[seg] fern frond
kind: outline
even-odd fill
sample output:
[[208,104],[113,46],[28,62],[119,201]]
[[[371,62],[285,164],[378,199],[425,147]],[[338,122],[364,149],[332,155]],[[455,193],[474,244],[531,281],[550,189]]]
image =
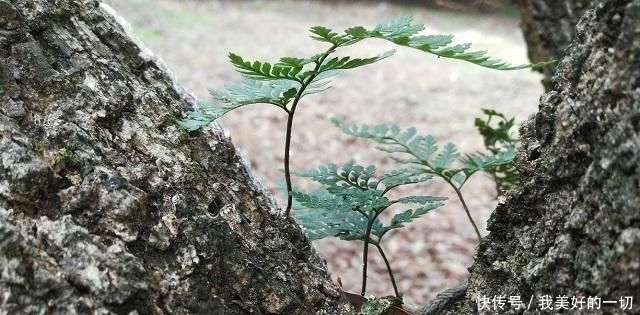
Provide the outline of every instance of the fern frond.
[[317,60],[317,56],[315,56],[310,58],[304,59],[305,58],[288,57],[284,57],[280,58],[279,62],[275,64],[275,66],[282,67],[290,67],[294,68],[299,67],[301,68]]
[[[515,152],[515,148],[518,142],[517,136],[512,136],[513,130],[515,125],[514,118],[509,119],[503,114],[492,109],[482,109],[483,113],[487,116],[485,119],[475,118],[475,125],[482,136],[484,140],[484,144],[487,149],[495,155],[502,151],[509,150]],[[496,185],[497,192],[513,189],[520,186],[519,174],[512,163],[505,163],[494,167],[487,170],[494,180]],[[494,118],[498,120],[492,122]]]
[[[372,127],[368,125],[364,124],[359,127],[352,124],[344,124],[335,118],[331,121],[345,133],[357,137],[373,140],[381,145],[376,148],[382,151],[392,153],[408,154],[412,157],[408,159],[404,158],[392,157],[397,161],[408,164],[415,164],[433,166],[432,156],[438,151],[437,143],[434,137],[430,135],[424,136],[417,135],[414,127],[408,128],[403,132],[397,125],[388,126],[383,124]],[[450,147],[441,153],[440,159],[436,158],[436,163],[440,163],[449,162],[450,154],[455,153],[446,151],[452,148]]]
[[[407,177],[411,179],[418,175],[429,176],[436,175],[451,183],[457,188],[461,188],[469,177],[476,172],[481,171],[489,173],[497,180],[504,178],[505,183],[514,178],[514,173],[509,170],[509,166],[512,162],[515,155],[515,147],[505,147],[493,154],[484,154],[478,153],[465,155],[463,159],[460,159],[460,154],[454,144],[448,143],[440,150],[434,137],[430,135],[423,136],[417,134],[415,128],[411,127],[403,131],[397,125],[378,125],[374,126],[345,124],[336,119],[332,119],[333,123],[341,129],[344,133],[361,138],[369,139],[378,143],[377,149],[391,154],[391,158],[400,163],[417,166],[416,172]],[[401,183],[393,182],[395,176],[391,176],[387,179],[379,178],[389,188]],[[463,165],[453,167],[456,161]],[[406,178],[401,177],[403,181],[411,182]]]
[[[294,190],[292,195],[296,203],[296,218],[306,231],[310,238],[317,239],[329,236],[335,236],[345,240],[368,240],[372,243],[377,244],[386,232],[423,214],[440,206],[446,197],[418,196],[412,196],[391,200],[385,196],[386,192],[397,186],[422,182],[431,179],[431,175],[425,175],[423,171],[415,168],[398,170],[382,175],[378,178],[374,177],[376,169],[373,165],[365,167],[351,163],[346,163],[341,166],[331,164],[306,171],[295,171],[295,175],[309,178],[323,185],[324,189],[311,193],[306,193]],[[378,219],[378,215],[393,204],[418,204],[422,206],[411,212],[413,216],[407,221],[401,215],[397,222],[390,227],[385,225]],[[371,228],[367,235],[367,223]]]
[[304,96],[306,95],[313,94],[321,92],[330,88],[331,81],[326,79],[335,76],[340,72],[337,70],[327,70],[316,75],[313,79],[307,86],[302,95]]
[[318,72],[322,72],[330,70],[351,69],[374,63],[378,61],[382,60],[394,54],[396,50],[389,50],[377,56],[363,59],[359,58],[343,57],[335,57],[324,62],[319,68]]
[[389,225],[383,226],[381,230],[376,231],[376,235],[379,239],[383,237],[385,233],[393,229],[404,227],[406,223],[408,223],[443,205],[443,201],[447,200],[447,197],[420,196],[407,196],[394,201],[394,203],[417,204],[422,205],[414,209],[409,209],[397,214],[393,216]]
[[335,186],[341,187],[350,186],[357,187],[363,189],[369,189],[377,184],[377,180],[373,178],[376,168],[373,166],[364,167],[359,165],[355,165],[351,163],[346,163],[339,167],[336,165],[331,163],[326,166],[321,166],[313,170],[301,171],[293,171],[292,173],[297,176],[309,178],[319,183],[330,187]]
[[294,98],[301,84],[296,82],[285,80],[261,81],[245,78],[244,82],[240,84],[232,85],[227,86],[225,90],[211,90],[210,93],[215,100],[220,101],[217,103],[211,103],[201,104],[199,110],[195,111],[187,112],[187,118],[182,120],[178,120],[176,124],[189,131],[194,131],[207,125],[226,114],[228,112],[243,106],[262,103],[274,105],[286,110],[286,106],[290,100]]
[[250,79],[245,79],[243,83],[234,85],[227,86],[225,90],[210,90],[210,94],[215,99],[237,107],[247,105],[259,103],[266,103],[275,105],[284,108],[290,100],[294,98],[300,86],[298,83],[286,80],[261,81]]
[[491,155],[481,153],[467,154],[464,160],[464,169],[483,171],[488,171],[493,168],[497,166],[506,165],[512,163],[516,153],[515,148],[511,147],[508,147],[503,150]]
[[392,40],[397,39],[406,38],[414,35],[425,29],[424,25],[420,24],[413,24],[413,17],[406,15],[404,15],[392,21],[379,24],[369,33],[374,36]]
[[302,226],[308,237],[313,240],[331,236],[337,237],[344,240],[366,240],[367,236],[367,224],[372,223],[372,233],[384,231],[384,227],[378,219],[372,219],[376,210],[387,208],[391,203],[387,198],[377,196],[372,190],[354,190],[353,187],[347,187],[352,189],[350,194],[341,189],[342,194],[338,195],[328,190],[321,190],[308,194],[294,190],[292,195],[296,203],[294,214],[298,224]]
[[424,174],[424,171],[417,168],[411,168],[409,169],[403,169],[395,170],[383,175],[379,177],[379,182],[384,185],[384,190],[387,191],[400,186],[425,182],[433,178],[433,176],[429,174]]
[[310,28],[310,32],[315,35],[310,37],[319,41],[331,43],[335,47],[345,46],[353,44],[361,40],[354,37],[348,34],[341,35],[326,27],[322,26],[315,26]]
[[204,127],[211,123],[228,112],[238,107],[234,105],[230,104],[216,105],[209,103],[203,103],[199,105],[199,110],[187,112],[187,118],[185,119],[177,120],[176,123],[182,128],[188,131],[194,131]]
[[447,143],[442,150],[431,163],[433,168],[437,168],[444,169],[449,167],[460,155],[460,154],[457,150],[456,146],[452,143]]
[[390,230],[399,228],[404,227],[406,223],[409,223],[416,219],[417,219],[431,211],[441,206],[443,204],[429,204],[429,205],[413,209],[409,209],[405,211],[395,215],[392,219],[389,225],[384,228],[385,233]]
[[293,195],[297,204],[293,207],[297,210],[294,213],[296,220],[310,240],[316,240],[331,236],[338,237],[347,240],[363,240],[366,232],[367,218],[361,213],[353,211],[345,211],[340,207],[341,203],[339,199],[322,190],[309,194],[299,192],[294,190]]
[[279,64],[271,65],[269,62],[253,61],[254,62],[246,61],[240,56],[231,52],[229,55],[229,60],[238,72],[249,78],[257,80],[290,80],[302,83],[297,75],[304,69],[302,64],[306,61],[300,59],[294,60],[296,58],[282,58]]
[[497,70],[514,70],[534,67],[542,67],[553,62],[543,62],[535,64],[529,64],[515,65],[499,59],[493,59],[487,55],[487,51],[468,51],[471,47],[471,43],[456,44],[452,44],[453,35],[417,35],[425,28],[423,24],[413,24],[413,19],[409,16],[403,16],[395,20],[385,23],[380,24],[370,30],[360,27],[354,27],[346,30],[345,34],[350,35],[356,39],[377,38],[384,39],[398,45],[412,48],[441,57],[456,59],[469,62],[484,67]]

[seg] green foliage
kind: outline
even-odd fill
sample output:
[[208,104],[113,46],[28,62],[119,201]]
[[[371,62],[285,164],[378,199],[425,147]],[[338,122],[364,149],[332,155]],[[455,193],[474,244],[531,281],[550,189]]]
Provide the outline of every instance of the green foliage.
[[233,52],[229,54],[229,61],[245,79],[242,84],[229,86],[224,90],[211,90],[211,96],[220,103],[203,105],[198,111],[188,113],[188,118],[179,122],[182,127],[190,131],[203,127],[235,108],[253,104],[272,104],[292,113],[298,100],[305,95],[320,92],[327,88],[329,82],[324,80],[336,74],[338,70],[351,69],[371,64],[391,56],[394,52],[393,50],[368,58],[337,57],[327,58],[335,53],[337,48],[348,46],[369,38],[377,38],[387,40],[400,46],[414,48],[437,56],[462,60],[488,68],[499,70],[511,70],[543,66],[548,63],[513,65],[504,61],[486,56],[486,51],[468,51],[472,44],[452,44],[453,35],[419,35],[425,28],[423,24],[414,24],[411,16],[403,16],[396,20],[378,25],[372,29],[368,30],[361,26],[349,28],[341,34],[322,26],[315,26],[310,29],[313,39],[331,44],[331,47],[322,53],[306,58],[284,57],[276,64],[260,61],[248,61]]
[[[514,118],[507,119],[503,114],[491,109],[481,109],[486,116],[484,120],[480,118],[475,118],[475,125],[479,132],[483,136],[485,148],[494,154],[499,154],[503,152],[514,152],[519,141],[517,137],[512,136],[515,123]],[[494,166],[484,170],[490,174],[496,185],[496,190],[499,192],[518,188],[521,185],[518,173],[513,163],[508,163]],[[495,118],[498,121],[491,121]]]
[[412,127],[403,130],[396,125],[389,125],[381,124],[377,126],[344,124],[336,119],[332,119],[333,123],[345,133],[354,136],[371,140],[378,143],[377,149],[389,153],[391,158],[402,164],[408,165],[419,170],[423,173],[439,177],[452,187],[460,200],[467,216],[475,231],[479,240],[482,238],[479,230],[472,217],[461,192],[462,187],[472,175],[480,171],[486,172],[494,176],[497,172],[510,167],[515,155],[515,147],[506,147],[490,154],[479,153],[467,154],[462,157],[453,143],[447,143],[440,149],[434,137],[430,135],[418,135],[416,129]]
[[[333,164],[306,171],[293,172],[298,176],[309,178],[323,185],[322,189],[309,193],[295,190],[291,193],[296,203],[295,219],[311,240],[321,239],[332,235],[346,241],[360,240],[364,242],[363,253],[363,282],[361,295],[365,293],[367,268],[366,264],[369,244],[373,245],[378,249],[386,264],[396,296],[400,296],[388,261],[380,244],[384,235],[391,230],[399,228],[410,222],[439,207],[446,198],[429,196],[407,196],[395,199],[389,198],[386,194],[396,187],[429,181],[433,176],[420,174],[417,170],[411,169],[396,170],[375,178],[376,167],[372,166],[365,167],[348,163],[339,167]],[[396,205],[415,205],[412,207],[394,215],[387,225],[379,219],[380,214],[390,207]]]
[[511,164],[516,151],[512,147],[489,154],[478,153],[468,154],[462,157],[453,143],[446,143],[441,150],[434,137],[430,135],[423,136],[417,134],[416,129],[412,127],[405,130],[400,129],[397,125],[378,125],[374,126],[364,125],[360,126],[349,124],[345,124],[333,118],[334,124],[341,128],[344,133],[361,138],[369,139],[378,143],[377,149],[391,154],[391,158],[402,164],[406,164],[413,167],[417,167],[424,173],[440,177],[450,184],[456,189],[460,189],[475,172],[482,171],[488,172],[499,166]]
[[[288,215],[292,205],[292,187],[289,166],[290,145],[294,114],[299,101],[305,96],[323,91],[329,87],[328,78],[334,75],[340,70],[351,69],[371,64],[391,56],[395,51],[389,51],[370,58],[330,57],[338,48],[352,45],[364,39],[375,38],[387,40],[400,46],[409,47],[442,57],[457,59],[492,69],[503,70],[510,70],[541,66],[545,63],[513,66],[509,63],[486,56],[486,51],[469,51],[470,44],[452,44],[453,35],[419,35],[426,28],[421,24],[414,24],[411,16],[404,16],[393,21],[380,24],[371,29],[358,26],[347,29],[341,34],[322,26],[315,26],[310,29],[312,39],[328,43],[330,47],[325,51],[307,58],[284,57],[276,64],[260,61],[248,61],[234,53],[229,53],[229,61],[244,78],[243,84],[227,86],[225,90],[212,90],[211,94],[216,102],[212,104],[202,104],[198,110],[187,113],[187,117],[177,123],[183,128],[189,131],[194,131],[205,126],[229,112],[240,107],[253,104],[270,104],[282,109],[288,114],[285,142],[284,162],[285,178],[287,184],[288,202],[285,213]],[[454,157],[455,152],[450,152],[451,156],[442,155],[443,160],[434,160],[436,166]],[[456,179],[463,180],[459,175]]]
[[[295,112],[301,99],[310,94],[322,92],[330,87],[329,79],[340,71],[357,68],[377,62],[393,55],[394,49],[369,58],[354,58],[350,56],[334,56],[338,49],[372,38],[383,39],[403,47],[413,48],[432,55],[460,60],[491,69],[510,70],[543,66],[547,63],[512,65],[504,61],[488,57],[485,51],[470,51],[471,44],[453,44],[453,35],[423,35],[424,25],[413,23],[412,17],[404,16],[396,20],[378,25],[370,29],[358,26],[338,32],[322,26],[315,26],[310,29],[312,39],[330,44],[326,50],[306,58],[282,57],[275,63],[248,60],[234,53],[229,53],[229,60],[243,79],[241,83],[230,85],[221,90],[211,90],[213,102],[200,105],[177,124],[186,130],[194,132],[235,109],[252,104],[268,104],[282,109],[287,115],[284,156],[284,169],[288,202],[285,213],[288,217],[295,198],[296,204],[296,218],[311,240],[332,236],[347,240],[359,240],[364,242],[363,259],[364,263],[362,293],[365,294],[368,245],[375,245],[387,267],[396,296],[400,296],[388,261],[380,244],[384,235],[391,230],[399,228],[440,206],[446,198],[429,196],[406,196],[393,199],[387,194],[396,187],[423,183],[435,177],[441,177],[455,190],[479,238],[480,234],[471,217],[460,190],[472,175],[479,171],[491,173],[500,188],[516,182],[511,164],[515,150],[514,140],[508,135],[513,122],[497,112],[486,110],[487,120],[476,120],[476,125],[485,139],[485,143],[491,154],[478,153],[461,155],[454,144],[449,143],[440,148],[433,136],[419,136],[414,128],[402,129],[396,125],[358,126],[335,122],[345,133],[377,142],[379,148],[407,167],[376,176],[374,166],[365,167],[348,163],[339,167],[333,164],[307,171],[295,172],[296,175],[314,180],[322,185],[322,189],[309,193],[293,190],[289,165],[292,129]],[[393,216],[388,223],[381,222],[379,215],[394,204],[408,208]],[[491,125],[491,117],[501,118],[496,128]]]
[[[446,198],[442,197],[422,196],[409,196],[391,200],[386,194],[396,187],[428,181],[432,176],[419,174],[414,170],[398,170],[376,177],[374,175],[376,169],[373,165],[365,167],[348,163],[339,167],[333,164],[302,172],[293,172],[297,176],[309,178],[323,185],[323,189],[310,193],[293,190],[293,198],[300,204],[300,208],[296,208],[295,214],[297,221],[312,240],[319,239],[330,236],[334,236],[344,240],[356,240],[367,241],[372,244],[379,244],[381,239],[388,231],[401,227],[440,206]],[[416,205],[416,207],[395,215],[387,225],[383,224],[378,217],[382,212],[394,204]]]

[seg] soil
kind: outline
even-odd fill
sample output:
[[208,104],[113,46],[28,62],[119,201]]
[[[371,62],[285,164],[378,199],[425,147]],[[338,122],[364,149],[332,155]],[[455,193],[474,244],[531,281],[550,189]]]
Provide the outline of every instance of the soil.
[[[473,15],[377,2],[257,1],[232,1],[106,0],[133,25],[133,31],[173,71],[181,84],[204,101],[209,100],[208,90],[241,80],[227,60],[227,52],[234,52],[248,59],[276,61],[281,56],[311,56],[327,47],[307,37],[309,26],[321,25],[340,30],[357,25],[369,27],[410,13],[416,21],[426,24],[428,34],[451,33],[457,42],[472,42],[478,50],[489,50],[491,56],[517,63],[527,63],[526,50],[516,17]],[[341,73],[333,81],[331,89],[303,100],[296,114],[291,158],[293,169],[306,169],[331,162],[339,164],[349,161],[364,164],[374,164],[382,171],[394,168],[394,162],[376,150],[370,142],[353,139],[339,132],[329,121],[330,116],[351,123],[394,123],[405,127],[414,126],[423,134],[433,134],[441,143],[454,142],[463,153],[483,150],[482,141],[473,124],[474,118],[482,115],[480,108],[493,108],[521,121],[536,111],[538,98],[542,93],[541,76],[529,70],[503,72],[485,69],[463,62],[443,59],[408,49],[399,49],[394,56],[373,65]],[[441,291],[466,279],[478,241],[455,194],[444,182],[434,181],[406,192],[450,197],[446,205],[386,237],[383,244],[406,302],[423,304]],[[266,105],[254,105],[233,112],[222,118],[222,123],[234,143],[265,186],[285,205],[275,182],[282,180],[285,115],[280,109]],[[315,243],[317,250],[326,260],[334,279],[340,279],[346,291],[360,292],[362,243],[350,243],[334,239],[326,239]],[[475,175],[462,191],[484,235],[486,221],[497,202],[493,183],[484,175]],[[384,264],[373,248],[369,257],[368,294],[383,296],[393,293]],[[338,53],[367,57],[398,47],[383,41],[369,40]],[[296,179],[296,186],[309,187],[303,180]]]

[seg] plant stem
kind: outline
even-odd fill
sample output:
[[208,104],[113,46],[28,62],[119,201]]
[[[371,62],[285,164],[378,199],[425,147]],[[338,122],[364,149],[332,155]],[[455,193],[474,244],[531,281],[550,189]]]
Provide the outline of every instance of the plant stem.
[[397,288],[397,287],[393,273],[388,260],[381,246],[377,243],[373,244],[377,247],[383,259],[389,274],[392,285],[394,290],[394,294],[399,298],[401,297]]
[[298,100],[297,97],[288,113],[286,132],[285,138],[284,165],[285,178],[287,189],[287,206],[285,212],[285,217],[289,216],[292,205],[293,198],[292,195],[292,187],[290,169],[290,150],[291,138],[293,122],[294,114]]
[[369,238],[374,220],[369,220],[367,227],[367,229],[365,235],[363,253],[363,266],[362,279],[361,292],[361,296],[364,296],[366,291],[367,276],[368,258],[368,254]]
[[461,193],[460,189],[457,188],[453,183],[449,182],[449,183],[453,188],[458,196],[459,200],[460,200],[468,218],[472,225],[476,233],[479,240],[480,241],[482,241],[482,237],[473,219],[470,214],[470,212],[464,199]]
[[290,149],[294,116],[298,103],[304,94],[305,90],[308,86],[315,79],[322,64],[328,55],[338,46],[332,45],[332,47],[323,54],[315,63],[316,65],[313,71],[313,74],[309,76],[307,80],[303,82],[299,82],[301,86],[297,93],[289,110],[288,109],[287,125],[285,138],[284,161],[284,166],[285,178],[287,189],[287,204],[285,212],[285,217],[289,216],[292,206],[293,197],[292,196],[292,186],[290,170]]

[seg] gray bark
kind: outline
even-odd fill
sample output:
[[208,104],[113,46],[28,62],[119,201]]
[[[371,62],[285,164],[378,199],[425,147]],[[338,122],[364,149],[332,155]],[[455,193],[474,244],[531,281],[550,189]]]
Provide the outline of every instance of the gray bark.
[[[516,0],[521,12],[521,28],[527,44],[529,59],[534,63],[552,60],[560,60],[564,55],[566,49],[574,38],[575,32],[575,27],[579,20],[594,1],[590,0]],[[555,63],[540,70],[545,76],[542,83],[548,92],[551,88],[551,77],[555,73],[556,67]]]
[[283,218],[271,199],[265,195],[218,126],[191,135],[177,128],[173,120],[196,105],[194,98],[179,87],[158,60],[130,37],[105,6],[97,1],[79,0],[50,1],[0,0],[0,314],[344,314],[346,306],[338,288],[332,283],[324,265],[295,224]]
[[[540,111],[525,123],[521,131],[523,141],[517,163],[523,178],[524,188],[507,196],[495,210],[488,223],[489,236],[480,244],[476,261],[472,267],[466,298],[448,310],[445,314],[640,314],[638,303],[640,288],[640,24],[640,1],[614,1],[594,1],[594,9],[587,11],[576,28],[576,35],[558,66],[551,90],[541,98]],[[616,301],[625,296],[633,296],[635,305],[629,310],[621,309],[620,304],[606,305],[597,310],[542,310],[539,301],[543,295],[572,297],[589,296]],[[507,305],[503,310],[479,311],[478,297],[521,296],[524,303],[534,298],[531,310],[517,310]]]

